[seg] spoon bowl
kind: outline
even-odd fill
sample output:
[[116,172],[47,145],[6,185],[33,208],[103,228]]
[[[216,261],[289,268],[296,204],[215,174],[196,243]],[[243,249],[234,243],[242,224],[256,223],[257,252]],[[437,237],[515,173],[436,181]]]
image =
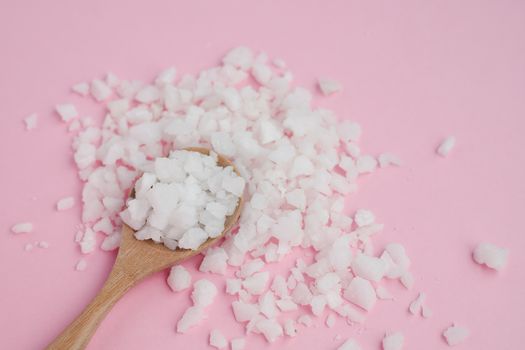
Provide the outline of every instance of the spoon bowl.
[[[51,350],[69,350],[84,349],[101,322],[114,305],[129,289],[149,275],[179,263],[206,250],[215,244],[228,232],[234,227],[240,216],[244,200],[240,196],[235,212],[226,218],[224,229],[219,237],[207,239],[197,250],[181,249],[171,250],[161,244],[148,240],[137,240],[134,236],[135,231],[127,225],[123,223],[120,247],[112,270],[104,285],[98,294],[86,308],[46,349]],[[238,175],[238,171],[230,160],[218,154],[218,164],[223,167],[231,166]],[[185,150],[209,155],[211,150],[204,148],[192,147]]]

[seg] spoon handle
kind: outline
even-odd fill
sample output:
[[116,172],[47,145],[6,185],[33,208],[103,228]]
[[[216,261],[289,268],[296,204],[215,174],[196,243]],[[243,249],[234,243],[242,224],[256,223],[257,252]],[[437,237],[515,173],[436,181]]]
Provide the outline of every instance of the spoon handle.
[[112,271],[101,290],[91,302],[75,320],[45,349],[50,350],[75,350],[84,349],[87,345],[100,323],[118,300],[135,284],[135,280],[121,268],[115,266]]

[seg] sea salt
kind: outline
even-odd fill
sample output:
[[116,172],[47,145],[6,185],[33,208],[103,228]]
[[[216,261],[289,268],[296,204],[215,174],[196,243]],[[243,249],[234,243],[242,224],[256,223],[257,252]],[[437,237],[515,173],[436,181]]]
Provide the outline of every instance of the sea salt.
[[439,146],[436,151],[440,156],[445,157],[451,152],[455,145],[456,141],[455,137],[451,136],[449,136],[443,140]]
[[12,226],[11,231],[16,234],[23,233],[29,233],[33,231],[33,224],[28,222],[22,222],[24,223],[19,223]]
[[69,209],[73,207],[75,203],[75,201],[73,197],[66,197],[59,200],[56,205],[57,211],[63,211]]
[[24,119],[25,126],[27,131],[32,130],[36,128],[38,123],[38,116],[35,112]]

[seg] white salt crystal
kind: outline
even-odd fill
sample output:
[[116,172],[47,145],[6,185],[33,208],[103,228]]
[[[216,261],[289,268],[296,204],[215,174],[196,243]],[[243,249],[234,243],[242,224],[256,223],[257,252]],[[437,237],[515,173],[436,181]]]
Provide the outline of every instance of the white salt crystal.
[[409,306],[409,310],[411,314],[415,315],[419,313],[426,298],[426,294],[422,292],[421,292],[416,299],[411,302]]
[[209,340],[209,345],[218,349],[222,349],[226,347],[228,343],[226,339],[222,333],[218,330],[216,329],[212,329],[210,333]]
[[88,228],[84,231],[82,238],[82,240],[78,243],[80,244],[81,252],[84,254],[88,254],[94,251],[95,246],[96,242],[95,237],[95,233],[92,229]]
[[473,259],[479,264],[484,264],[490,268],[494,269],[498,271],[502,269],[507,263],[509,252],[508,250],[489,243],[480,243],[475,249],[473,253]]
[[373,157],[369,155],[365,155],[358,157],[356,161],[356,165],[357,169],[360,174],[373,172],[376,169],[377,165],[377,160]]
[[178,321],[176,329],[178,333],[185,333],[191,328],[197,325],[204,317],[204,308],[201,306],[192,306],[187,309],[179,321]]
[[334,327],[336,320],[335,316],[333,314],[329,314],[326,319],[326,323],[325,321],[327,327],[330,328]]
[[68,129],[69,132],[73,132],[78,131],[81,127],[81,122],[77,119],[75,120],[74,120],[69,124]]
[[246,344],[245,338],[236,338],[231,340],[231,350],[243,350],[245,347],[245,342]]
[[22,222],[24,223],[19,223],[12,226],[11,231],[16,234],[21,233],[29,233],[33,231],[33,224],[28,222]]
[[383,350],[402,350],[404,341],[404,337],[402,333],[398,332],[394,332],[387,335],[383,338],[382,343]]
[[314,170],[314,166],[311,160],[307,157],[303,155],[298,155],[294,160],[291,167],[289,172],[289,176],[292,178],[299,176],[304,176],[313,174]]
[[36,128],[37,126],[38,120],[38,116],[36,113],[32,113],[32,114],[25,118],[24,121],[26,129],[27,131],[32,130]]
[[84,271],[86,269],[87,265],[87,263],[85,259],[80,259],[77,263],[75,267],[75,270],[78,271]]
[[284,324],[284,331],[286,335],[290,337],[294,337],[297,335],[297,331],[296,322],[292,319],[287,319]]
[[440,156],[445,157],[449,154],[452,149],[454,148],[456,141],[455,137],[451,136],[448,136],[443,140],[439,146],[436,151]]
[[341,140],[348,142],[354,142],[358,141],[361,135],[362,130],[359,124],[348,120],[345,120],[338,125],[337,130],[338,135]]
[[282,312],[286,312],[293,311],[298,309],[298,305],[290,299],[286,299],[280,299],[276,301],[276,304],[278,307]]
[[41,248],[45,249],[49,248],[50,245],[49,244],[47,241],[39,241],[37,244],[38,247]]
[[114,88],[118,86],[120,82],[119,78],[113,73],[112,72],[108,72],[106,75],[105,80],[106,83],[109,87]]
[[148,104],[157,101],[160,97],[160,90],[155,86],[151,85],[147,85],[138,91],[137,95],[135,97],[136,100],[142,103]]
[[273,318],[277,316],[278,311],[276,307],[274,294],[272,292],[268,291],[259,297],[259,308],[260,312],[268,318]]
[[90,90],[91,94],[96,101],[100,102],[106,100],[112,93],[112,89],[103,81],[99,79],[94,79],[91,83]]
[[25,251],[30,251],[34,248],[33,244],[29,243],[27,243],[24,248]]
[[240,301],[235,301],[232,303],[232,307],[235,319],[239,322],[244,322],[249,321],[255,317],[259,312],[258,308],[256,305],[247,303]]
[[227,263],[228,256],[223,248],[219,247],[215,247],[217,248],[212,248],[208,249],[204,258],[201,263],[200,268],[199,266],[199,271],[206,272],[210,272],[223,275],[226,273]]
[[286,63],[283,59],[279,58],[275,58],[272,62],[276,68],[282,69],[286,68]]
[[296,287],[293,290],[291,295],[294,302],[301,305],[308,305],[310,302],[313,296],[311,292],[305,283],[298,283]]
[[323,95],[327,96],[335,93],[341,90],[342,89],[342,85],[338,82],[334,80],[330,79],[319,79],[318,82],[319,87]]
[[385,286],[378,286],[376,289],[376,293],[378,298],[384,300],[393,300],[394,298],[392,294],[388,290]]
[[66,122],[78,116],[78,113],[75,106],[71,104],[59,104],[61,105],[56,105],[55,108],[56,111],[64,122]]
[[121,235],[120,232],[115,232],[111,234],[104,238],[103,242],[101,244],[100,248],[105,251],[110,251],[114,250],[120,246],[121,239]]
[[390,153],[383,153],[378,156],[379,166],[382,168],[386,167],[390,165],[397,166],[401,166],[401,162],[399,158],[395,155]]
[[162,86],[173,83],[176,77],[177,73],[176,68],[172,66],[164,70],[159,74],[155,80],[155,83],[160,86]]
[[75,199],[72,197],[66,197],[61,199],[57,202],[56,207],[58,211],[63,211],[69,209],[73,207],[75,203]]
[[240,292],[241,291],[242,285],[242,280],[238,279],[227,279],[226,282],[226,293],[231,294],[229,295],[234,295]]
[[239,277],[244,278],[248,277],[259,271],[263,268],[265,264],[264,263],[261,259],[257,258],[257,259],[252,260],[242,265],[238,275]]
[[279,337],[283,335],[283,329],[281,325],[277,321],[273,319],[262,319],[258,321],[256,326],[259,331],[264,335],[267,341],[271,343],[275,341]]
[[415,283],[414,278],[411,272],[407,271],[401,275],[401,276],[400,280],[406,289],[412,289]]
[[361,350],[361,347],[352,339],[347,339],[342,345],[337,348],[337,350]]
[[113,233],[114,228],[112,223],[111,221],[108,217],[104,217],[98,221],[92,228],[95,232],[102,232],[107,235]]
[[377,299],[374,288],[369,281],[360,277],[354,277],[346,289],[344,293],[344,297],[351,302],[359,306],[368,311],[373,307]]
[[306,206],[306,198],[305,193],[303,189],[296,189],[291,191],[286,194],[286,201],[291,205],[301,210],[304,210]]
[[177,292],[187,289],[191,284],[191,275],[184,267],[180,265],[176,265],[171,268],[167,281],[168,284],[172,291]]
[[359,227],[367,226],[373,224],[375,221],[375,217],[374,215],[370,210],[358,209],[354,216],[354,221],[358,226]]
[[351,263],[351,267],[354,274],[363,278],[376,282],[380,281],[383,277],[386,271],[386,266],[383,260],[360,253],[356,257]]
[[242,284],[243,288],[251,294],[258,295],[262,293],[266,287],[269,277],[269,272],[265,271],[263,272],[259,272],[252,275],[248,277],[244,280]]
[[313,322],[310,316],[306,315],[301,315],[297,320],[297,322],[302,324],[306,327],[311,327],[313,324]]
[[193,288],[194,288],[191,295],[192,300],[195,305],[204,307],[208,306],[212,304],[214,299],[218,292],[216,287],[211,281],[204,279],[200,279],[194,283]]
[[72,91],[82,96],[87,96],[90,88],[88,83],[86,82],[83,82],[73,85],[71,88]]
[[424,318],[428,318],[432,317],[433,313],[433,311],[425,304],[423,304],[421,310],[421,314]]
[[190,249],[195,250],[199,248],[208,238],[208,234],[204,230],[200,228],[192,228],[186,231],[182,237],[179,241],[179,247],[183,249]]
[[254,58],[253,52],[249,48],[245,47],[236,47],[228,52],[223,59],[223,63],[232,65],[232,66],[240,68],[244,70],[249,69],[253,62]]
[[455,324],[454,324],[448,328],[443,332],[443,336],[446,340],[449,346],[454,346],[459,344],[463,342],[468,338],[470,333],[469,333],[468,329],[459,326]]

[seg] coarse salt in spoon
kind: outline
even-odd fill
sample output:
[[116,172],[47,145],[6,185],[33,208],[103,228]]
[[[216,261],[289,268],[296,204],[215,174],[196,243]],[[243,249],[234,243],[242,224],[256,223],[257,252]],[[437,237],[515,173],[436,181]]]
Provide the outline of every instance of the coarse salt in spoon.
[[[242,195],[233,214],[226,217],[223,231],[218,237],[210,238],[196,250],[182,249],[171,250],[164,246],[149,240],[139,240],[134,237],[135,231],[127,225],[123,223],[121,243],[115,263],[109,276],[99,293],[77,318],[48,346],[48,350],[61,350],[66,349],[71,350],[82,349],[86,347],[98,326],[117,301],[132,287],[147,276],[179,263],[191,257],[204,251],[216,243],[228,232],[232,229],[238,220],[242,209],[243,201]],[[218,154],[217,164],[222,167],[231,166],[235,173],[239,174],[232,161]],[[193,147],[185,149],[188,151],[197,152],[207,155],[211,154],[209,149]]]

